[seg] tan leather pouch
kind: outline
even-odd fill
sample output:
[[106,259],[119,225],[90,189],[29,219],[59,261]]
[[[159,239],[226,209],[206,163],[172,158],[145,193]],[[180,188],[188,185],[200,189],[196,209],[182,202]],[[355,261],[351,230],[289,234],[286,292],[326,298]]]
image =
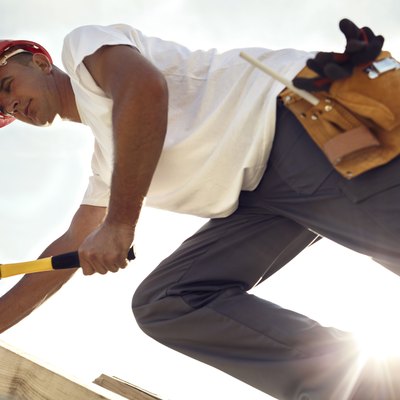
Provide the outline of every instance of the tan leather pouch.
[[[286,107],[290,109],[338,172],[348,180],[369,170],[385,164],[400,154],[400,64],[396,67],[396,62],[388,52],[382,52],[376,61],[367,67],[356,67],[351,77],[334,82],[328,92],[319,92],[313,93],[320,101],[315,107],[289,89],[285,89],[280,96]],[[306,67],[298,75],[304,77],[312,77],[316,74]],[[373,66],[381,61],[381,65]],[[380,67],[384,72],[379,72]]]

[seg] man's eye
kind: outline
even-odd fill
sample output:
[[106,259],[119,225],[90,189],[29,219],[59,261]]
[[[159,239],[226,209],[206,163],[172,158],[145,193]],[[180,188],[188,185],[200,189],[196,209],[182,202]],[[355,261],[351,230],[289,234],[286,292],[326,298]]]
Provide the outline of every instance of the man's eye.
[[6,85],[5,88],[4,88],[7,93],[10,93],[11,92],[12,80],[9,80]]

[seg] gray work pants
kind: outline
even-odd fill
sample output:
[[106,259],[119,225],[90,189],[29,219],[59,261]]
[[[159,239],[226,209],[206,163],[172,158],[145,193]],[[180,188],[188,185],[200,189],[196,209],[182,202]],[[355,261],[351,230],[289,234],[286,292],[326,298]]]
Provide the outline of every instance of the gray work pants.
[[351,334],[331,328],[323,327],[313,320],[247,293],[249,289],[275,272],[306,247],[319,235],[374,258],[397,273],[400,256],[400,158],[348,182],[335,172],[289,111],[278,105],[276,137],[266,173],[257,189],[252,192],[241,192],[239,209],[227,218],[209,220],[195,235],[188,239],[139,285],[133,299],[133,310],[138,323],[144,332],[165,345],[219,369],[279,399],[325,400],[361,399],[400,399],[400,388],[390,387],[371,361],[364,369],[358,362],[358,356]]

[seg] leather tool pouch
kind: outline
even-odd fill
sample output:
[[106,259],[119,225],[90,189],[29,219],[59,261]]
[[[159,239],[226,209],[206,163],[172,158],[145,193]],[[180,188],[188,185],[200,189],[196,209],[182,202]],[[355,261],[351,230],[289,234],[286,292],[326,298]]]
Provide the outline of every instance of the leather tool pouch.
[[[284,104],[295,115],[314,141],[323,152],[336,170],[348,180],[367,171],[387,163],[400,154],[400,64],[387,52],[383,52],[370,66],[356,67],[350,77],[336,81],[332,84],[328,92],[316,92],[312,94],[319,99],[319,104],[314,106],[289,89],[285,89],[280,96]],[[316,74],[306,67],[298,75],[304,77],[312,77]]]

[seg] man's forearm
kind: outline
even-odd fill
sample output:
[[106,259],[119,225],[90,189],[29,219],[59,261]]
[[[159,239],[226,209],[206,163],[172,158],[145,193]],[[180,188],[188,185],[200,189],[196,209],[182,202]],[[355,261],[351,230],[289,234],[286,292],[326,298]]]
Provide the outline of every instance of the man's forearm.
[[[31,313],[35,309],[56,292],[69,280],[76,270],[72,269],[37,273],[25,275],[13,288],[0,298],[0,333],[6,330],[16,324]],[[41,257],[45,257],[76,250],[88,234],[102,222],[106,213],[106,209],[101,207],[81,206],[75,215],[73,219],[70,227],[66,233],[56,240],[42,253]]]
[[[44,301],[60,289],[70,278],[76,270],[68,270],[45,272],[25,275],[11,290],[1,297],[0,302],[0,332],[4,331],[16,324],[27,316],[35,309],[41,305]],[[46,249],[42,256],[44,257],[67,251],[72,250],[62,237]]]

